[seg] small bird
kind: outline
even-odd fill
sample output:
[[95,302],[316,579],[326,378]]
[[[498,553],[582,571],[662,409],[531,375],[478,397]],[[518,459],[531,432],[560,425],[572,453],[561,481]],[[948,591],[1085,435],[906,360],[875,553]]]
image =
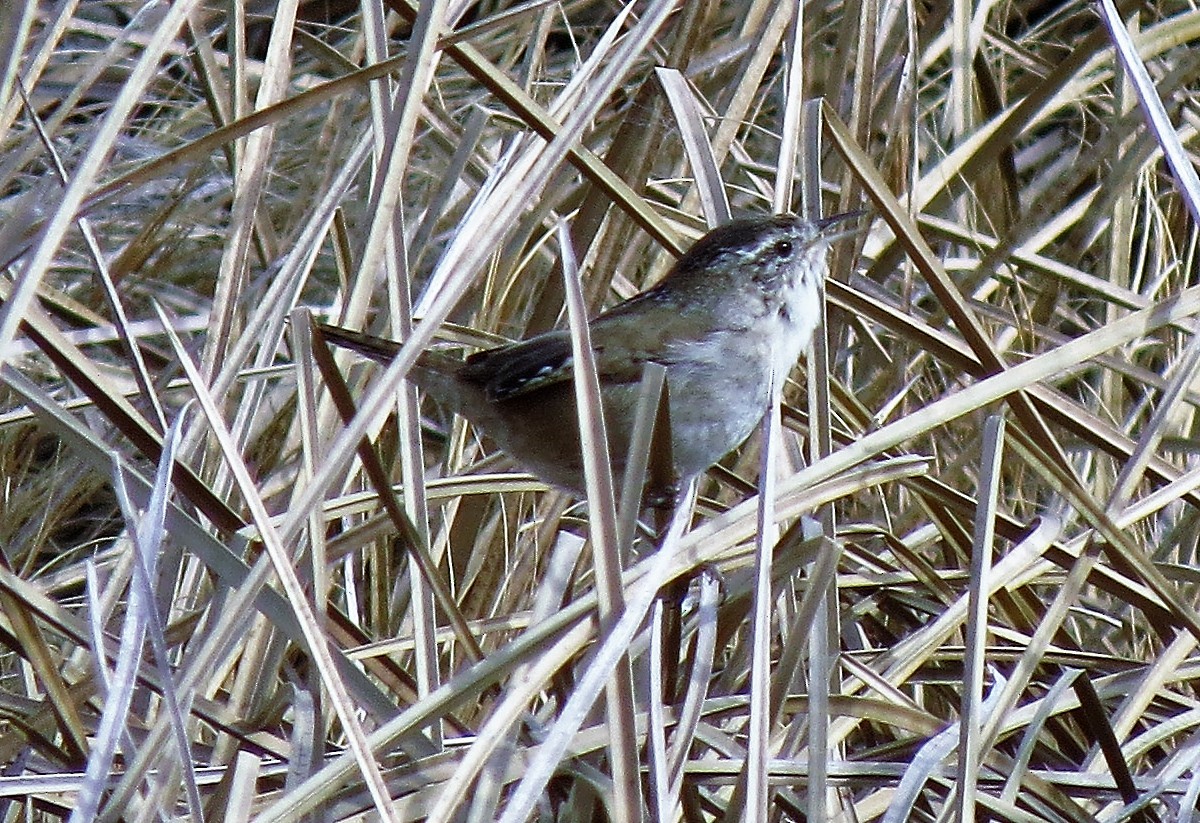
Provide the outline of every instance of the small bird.
[[[613,473],[619,483],[626,461],[644,363],[656,362],[665,366],[670,408],[672,451],[677,477],[684,482],[707,469],[746,440],[766,411],[772,367],[782,380],[807,346],[818,323],[829,246],[834,240],[856,232],[843,228],[859,211],[811,221],[785,215],[737,220],[715,228],[696,241],[659,283],[595,317],[589,325],[598,374]],[[568,332],[559,330],[473,354],[464,361],[442,352],[424,352],[408,377],[428,394],[473,423],[521,466],[553,486],[582,495],[584,483],[574,388],[572,347]],[[329,325],[320,326],[325,339],[385,364],[394,358],[401,345],[394,341]]]

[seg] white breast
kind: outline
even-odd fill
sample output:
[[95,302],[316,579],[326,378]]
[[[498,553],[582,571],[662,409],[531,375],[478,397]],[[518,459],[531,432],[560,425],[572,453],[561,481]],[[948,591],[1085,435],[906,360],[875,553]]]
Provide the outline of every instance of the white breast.
[[[820,280],[811,276],[803,281],[798,276],[790,282],[783,295],[782,309],[775,317],[774,338],[777,342],[774,357],[776,373],[782,376],[787,375],[808,345],[821,317],[821,302],[823,298]],[[813,250],[810,254],[819,254],[822,259],[825,255],[825,248]]]

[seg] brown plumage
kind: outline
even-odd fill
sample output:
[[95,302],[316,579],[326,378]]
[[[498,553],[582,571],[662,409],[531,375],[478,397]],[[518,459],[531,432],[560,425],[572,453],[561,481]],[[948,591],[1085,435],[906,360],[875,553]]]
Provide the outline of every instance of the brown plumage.
[[[679,476],[685,480],[705,470],[747,438],[767,407],[771,367],[787,372],[808,343],[817,323],[829,242],[847,233],[837,228],[853,215],[841,215],[813,223],[785,215],[736,221],[713,230],[697,241],[658,284],[599,315],[589,325],[598,373],[614,476],[620,478],[625,465],[643,365],[650,361],[665,365],[671,406],[673,456]],[[425,352],[409,376],[421,389],[480,428],[520,465],[551,484],[580,494],[584,487],[574,392],[571,343],[566,331],[554,331],[474,354],[463,361],[438,352]],[[388,363],[400,348],[397,342],[332,326],[321,326],[326,339],[378,361]]]

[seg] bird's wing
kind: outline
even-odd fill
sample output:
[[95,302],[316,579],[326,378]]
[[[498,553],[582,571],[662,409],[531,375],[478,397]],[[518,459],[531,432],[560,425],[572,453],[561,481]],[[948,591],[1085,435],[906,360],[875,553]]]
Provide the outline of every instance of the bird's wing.
[[[469,357],[459,372],[460,378],[483,386],[492,401],[503,401],[572,379],[574,360],[569,334],[565,331],[553,331],[513,344],[477,353]],[[641,378],[642,364],[651,357],[629,345],[621,329],[612,328],[604,323],[592,326],[592,341],[598,374],[605,383],[635,382]]]
[[567,379],[571,376],[572,358],[571,344],[565,333],[551,332],[520,342],[476,353],[467,358],[459,373],[460,378],[483,386],[489,399],[496,401],[509,399]]

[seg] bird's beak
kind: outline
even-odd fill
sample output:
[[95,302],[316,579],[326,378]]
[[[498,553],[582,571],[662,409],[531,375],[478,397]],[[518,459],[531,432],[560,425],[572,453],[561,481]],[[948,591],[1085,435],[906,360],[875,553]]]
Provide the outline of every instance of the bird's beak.
[[[815,225],[822,239],[831,243],[841,238],[858,234],[866,230],[868,226],[865,221],[860,220],[868,214],[863,210],[852,211],[833,215],[816,220]],[[845,225],[854,221],[862,221],[855,225]]]

